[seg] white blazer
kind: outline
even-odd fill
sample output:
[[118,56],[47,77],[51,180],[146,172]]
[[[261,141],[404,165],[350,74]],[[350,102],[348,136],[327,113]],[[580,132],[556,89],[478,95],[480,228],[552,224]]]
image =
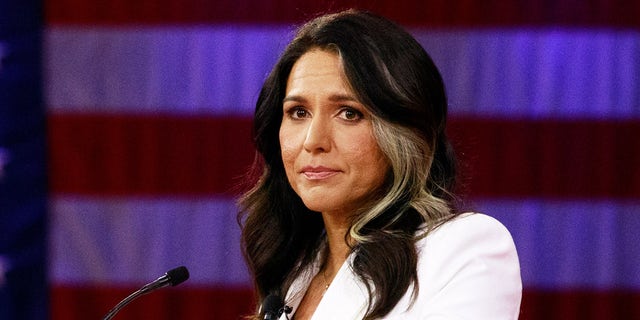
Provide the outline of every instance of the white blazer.
[[[522,290],[519,263],[514,243],[510,234],[500,222],[486,215],[466,213],[444,224],[417,243],[419,258],[417,267],[418,271],[419,293],[414,303],[411,305],[411,288],[384,319],[423,319],[427,320],[462,319],[485,319],[489,320],[518,319]],[[349,267],[354,255],[351,255],[340,269],[315,310],[312,320],[362,319],[366,311],[368,300],[366,288]],[[295,313],[313,277],[319,271],[319,262],[318,261],[295,280],[286,295],[285,304],[293,308],[290,316]],[[283,313],[280,320],[288,319]]]

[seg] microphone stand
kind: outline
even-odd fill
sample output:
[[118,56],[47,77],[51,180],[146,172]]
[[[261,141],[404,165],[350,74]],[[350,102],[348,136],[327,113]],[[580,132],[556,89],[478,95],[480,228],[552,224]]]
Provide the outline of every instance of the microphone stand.
[[110,310],[108,314],[104,316],[103,320],[110,320],[124,307],[132,301],[140,296],[144,295],[163,287],[177,285],[187,280],[189,276],[188,270],[183,266],[171,270],[154,281],[145,285],[141,288],[131,294],[117,304],[114,308]]
[[138,297],[147,293],[149,292],[142,292],[142,288],[133,293],[128,296],[117,304],[114,308],[112,308],[109,312],[103,319],[104,320],[109,320],[113,318],[116,314],[118,312],[125,306]]

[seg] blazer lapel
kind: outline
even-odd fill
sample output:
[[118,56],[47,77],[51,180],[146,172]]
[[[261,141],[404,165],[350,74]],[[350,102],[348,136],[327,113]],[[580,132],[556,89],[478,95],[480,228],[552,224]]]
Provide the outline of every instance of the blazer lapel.
[[368,299],[368,294],[365,286],[361,283],[359,279],[353,272],[350,266],[352,257],[350,256],[340,269],[333,280],[319,304],[311,320],[342,319],[362,319],[366,310]]

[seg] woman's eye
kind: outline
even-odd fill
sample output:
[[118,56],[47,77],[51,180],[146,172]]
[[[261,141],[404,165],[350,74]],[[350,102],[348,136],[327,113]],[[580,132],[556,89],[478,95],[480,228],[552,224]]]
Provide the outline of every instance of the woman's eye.
[[352,121],[356,121],[359,120],[363,118],[363,114],[359,111],[352,108],[344,108],[341,112],[340,117],[346,120]]
[[301,107],[295,107],[293,108],[292,108],[287,112],[291,118],[295,119],[299,119],[308,117],[308,113],[307,110],[306,110]]

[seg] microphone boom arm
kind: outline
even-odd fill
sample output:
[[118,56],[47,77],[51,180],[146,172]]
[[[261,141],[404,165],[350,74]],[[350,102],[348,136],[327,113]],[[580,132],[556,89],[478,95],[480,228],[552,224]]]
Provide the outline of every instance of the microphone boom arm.
[[143,291],[144,287],[134,292],[118,303],[115,307],[111,309],[107,315],[102,319],[105,320],[109,320],[113,318],[117,312],[118,312],[125,306],[138,297],[150,292],[149,290],[145,291]]
[[189,273],[186,267],[182,266],[168,271],[167,273],[154,281],[145,285],[141,288],[131,294],[121,301],[104,316],[103,320],[109,320],[113,318],[115,314],[132,301],[140,296],[147,294],[155,290],[168,286],[175,286],[185,281],[189,278]]

